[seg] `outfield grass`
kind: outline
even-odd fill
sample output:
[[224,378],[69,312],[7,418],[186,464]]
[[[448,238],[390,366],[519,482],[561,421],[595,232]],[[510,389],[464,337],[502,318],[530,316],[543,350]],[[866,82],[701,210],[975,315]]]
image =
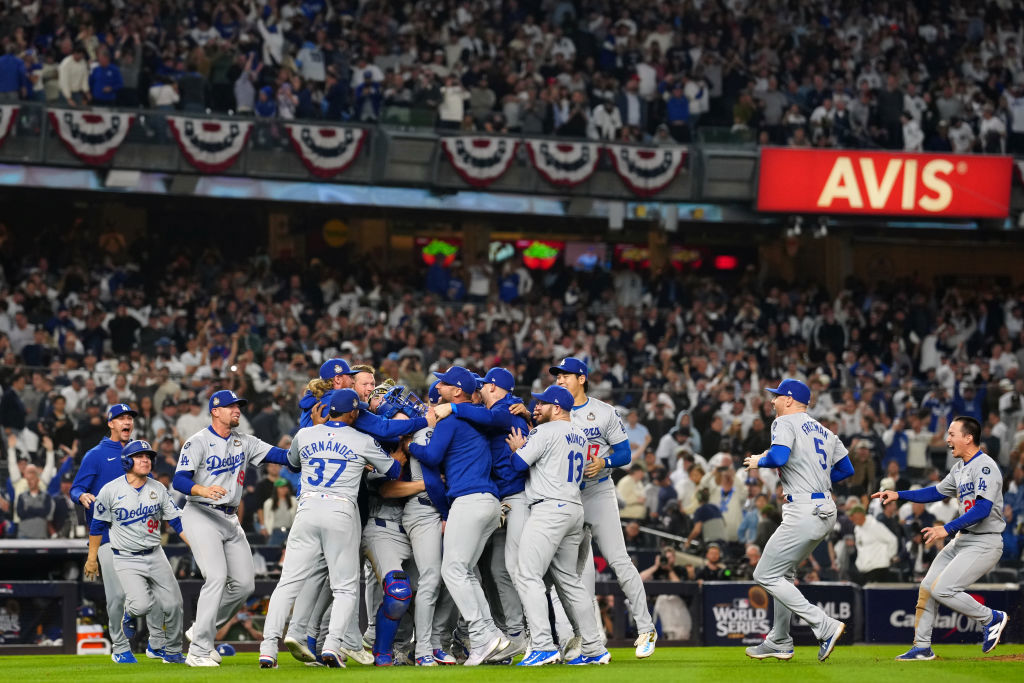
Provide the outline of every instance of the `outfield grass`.
[[726,681],[798,683],[802,681],[873,681],[883,677],[888,680],[937,682],[993,680],[1020,680],[1024,655],[1024,645],[1011,644],[1000,646],[992,655],[982,656],[979,646],[940,646],[935,649],[940,659],[929,662],[899,663],[891,659],[905,649],[898,646],[839,646],[827,663],[816,662],[816,648],[798,647],[794,659],[787,662],[773,660],[757,661],[745,658],[742,648],[659,648],[649,660],[637,660],[630,649],[614,649],[610,666],[574,667],[559,665],[531,669],[491,666],[472,668],[458,667],[373,669],[352,663],[345,671],[306,667],[285,653],[277,670],[259,670],[255,652],[225,658],[220,669],[194,669],[141,658],[139,665],[115,665],[106,656],[22,656],[0,657],[1,683],[26,683],[36,681],[129,681],[136,683],[175,681],[240,680],[253,681],[256,677],[266,681],[321,680],[332,677],[386,683],[412,680],[474,680],[489,683],[527,679],[551,681],[572,679],[621,683],[673,683],[677,681]]

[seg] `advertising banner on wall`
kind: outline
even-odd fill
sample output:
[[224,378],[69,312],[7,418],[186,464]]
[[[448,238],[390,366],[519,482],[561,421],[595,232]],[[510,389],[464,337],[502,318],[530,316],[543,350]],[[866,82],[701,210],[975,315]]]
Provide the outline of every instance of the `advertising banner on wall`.
[[[869,585],[863,591],[865,630],[864,638],[865,642],[909,644],[913,642],[918,590],[917,586],[897,585]],[[961,643],[966,644],[980,644],[983,639],[983,626],[967,617],[940,605],[934,625],[932,636],[933,644]],[[967,592],[986,606],[1016,615],[1021,601],[1020,590],[1016,584],[1003,585],[999,584],[976,589],[970,587]],[[1004,633],[1003,641],[1016,642],[1016,633]],[[1008,627],[1011,631],[1016,628],[1012,616]]]
[[761,149],[758,176],[757,207],[758,211],[821,214],[851,214],[932,217],[1004,218],[1008,215],[1011,183],[1013,173],[1012,158],[1008,156],[898,153],[851,150],[809,150],[765,147]]
[[[772,626],[774,616],[773,601],[766,591],[756,584],[744,582],[704,582],[703,587],[703,628],[705,645],[726,646],[750,646],[762,642]],[[819,606],[830,616],[845,622],[849,632],[859,638],[860,629],[857,605],[857,587],[850,583],[831,583],[801,584],[800,589],[810,602]],[[794,616],[791,632],[797,645],[816,645],[817,641],[806,624]]]

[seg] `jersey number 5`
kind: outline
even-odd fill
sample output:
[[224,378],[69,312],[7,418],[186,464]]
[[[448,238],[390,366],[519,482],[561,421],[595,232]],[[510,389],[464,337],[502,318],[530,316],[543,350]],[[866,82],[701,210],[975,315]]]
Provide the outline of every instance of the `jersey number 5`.
[[321,484],[324,480],[325,470],[327,463],[338,465],[336,469],[324,485],[328,487],[332,486],[340,475],[346,468],[348,461],[343,459],[330,459],[314,458],[309,460],[309,464],[316,468],[312,476],[307,477],[307,481],[310,485],[317,486]]
[[821,458],[820,464],[823,470],[828,470],[827,453],[823,450],[824,443],[820,438],[814,438],[815,449],[818,454]]
[[584,455],[580,452],[570,451],[567,456],[569,465],[567,483],[577,483],[581,480],[584,463]]

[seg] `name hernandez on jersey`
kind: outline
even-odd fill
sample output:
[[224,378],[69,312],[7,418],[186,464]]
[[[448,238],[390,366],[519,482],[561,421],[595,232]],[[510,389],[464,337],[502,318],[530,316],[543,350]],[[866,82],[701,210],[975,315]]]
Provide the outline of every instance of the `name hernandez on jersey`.
[[288,460],[293,466],[301,468],[301,480],[303,495],[310,493],[327,493],[356,499],[364,467],[367,463],[390,478],[396,477],[400,467],[372,437],[342,423],[329,422],[324,424],[301,429],[296,435],[288,452]]
[[111,524],[109,532],[112,547],[122,551],[137,552],[158,546],[161,542],[160,521],[180,518],[180,511],[171,499],[166,488],[155,480],[147,479],[143,486],[138,490],[127,482],[123,475],[103,486],[98,494],[94,506],[95,519]]
[[210,504],[237,507],[243,494],[246,468],[250,465],[255,466],[261,465],[272,446],[251,435],[240,434],[232,430],[226,439],[214,432],[210,426],[195,434],[182,445],[176,471],[193,472],[193,483],[207,487],[220,485],[227,493],[217,500],[191,495],[187,495],[187,500]]
[[[611,446],[629,440],[623,424],[614,407],[600,400],[588,397],[588,401],[580,406],[574,406],[571,412],[571,422],[583,432],[589,442],[584,455],[586,462],[609,456],[611,452]],[[584,478],[582,482],[590,482],[607,476],[608,472],[599,472],[597,477]]]
[[771,427],[771,444],[789,447],[791,451],[788,461],[778,470],[785,494],[823,493],[831,490],[831,471],[834,465],[848,455],[847,449],[837,436],[806,413],[801,412],[775,418]]
[[936,487],[938,492],[948,497],[958,498],[959,516],[972,509],[977,499],[982,498],[991,501],[992,507],[988,517],[965,529],[974,533],[1002,533],[1006,525],[1003,515],[1003,478],[998,464],[987,454],[980,452],[971,458],[969,462],[958,460],[944,479]]

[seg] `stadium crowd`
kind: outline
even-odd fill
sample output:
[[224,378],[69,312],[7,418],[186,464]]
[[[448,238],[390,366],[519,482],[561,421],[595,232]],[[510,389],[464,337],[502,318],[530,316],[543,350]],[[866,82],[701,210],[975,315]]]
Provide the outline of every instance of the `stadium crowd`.
[[832,2],[821,5],[754,0],[649,3],[633,0],[613,5],[595,0],[417,3],[310,0],[58,3],[53,0],[11,0],[0,14],[4,54],[0,59],[0,101],[29,100],[67,106],[113,106],[240,114],[268,118],[377,122],[390,110],[422,110],[442,128],[670,143],[690,141],[699,127],[729,128],[735,139],[809,147],[857,147],[960,152],[1024,152],[1024,44],[1019,7],[1010,1],[881,3]]
[[[870,286],[854,280],[832,296],[813,283],[780,284],[750,268],[729,282],[670,270],[656,273],[622,268],[581,274],[561,266],[532,272],[519,263],[435,266],[410,275],[383,274],[361,259],[333,268],[316,259],[303,266],[272,262],[264,255],[228,260],[215,247],[195,252],[155,245],[146,262],[112,258],[56,264],[45,257],[4,258],[0,299],[1,419],[6,480],[0,490],[0,530],[22,538],[85,536],[81,507],[69,501],[70,482],[83,454],[109,432],[104,415],[108,404],[129,403],[138,413],[134,435],[158,444],[157,476],[169,483],[182,439],[210,422],[205,403],[214,389],[229,388],[250,399],[241,428],[285,447],[296,428],[298,398],[322,361],[337,355],[372,367],[423,394],[432,372],[458,363],[483,373],[496,364],[512,370],[520,393],[543,390],[552,380],[546,369],[553,359],[574,355],[589,365],[588,393],[620,407],[634,455],[632,467],[615,473],[627,545],[658,557],[644,578],[676,580],[748,576],[779,518],[779,487],[770,469],[748,476],[741,459],[769,447],[772,416],[762,389],[787,376],[805,380],[815,392],[810,412],[848,444],[856,474],[835,488],[843,509],[832,543],[824,543],[805,566],[805,579],[921,577],[936,549],[922,545],[920,529],[956,517],[956,501],[881,507],[866,496],[880,487],[898,489],[934,483],[952,466],[943,435],[952,415],[971,415],[982,421],[984,448],[1005,468],[1005,566],[1020,566],[1024,483],[1021,455],[1024,445],[1024,295],[992,284],[967,289],[908,281]],[[263,476],[251,473],[241,512],[245,529],[264,543],[281,544],[294,514],[293,475],[271,464]],[[643,526],[668,534],[674,548],[671,562]]]

